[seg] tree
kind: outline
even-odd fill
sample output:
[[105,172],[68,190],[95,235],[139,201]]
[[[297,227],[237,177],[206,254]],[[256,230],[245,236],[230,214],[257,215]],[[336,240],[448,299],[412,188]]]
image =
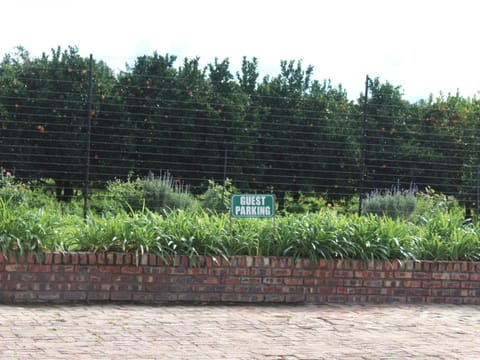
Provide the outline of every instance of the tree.
[[[405,173],[401,164],[404,160],[404,153],[402,147],[408,133],[407,129],[410,121],[410,104],[402,98],[401,87],[392,85],[388,82],[382,83],[376,78],[369,83],[369,93],[367,113],[365,158],[366,174],[365,188],[370,189],[383,189],[399,185],[408,187],[415,176],[411,173]],[[363,107],[364,99],[360,98],[358,102],[358,107]]]
[[[24,179],[49,178],[54,179],[57,199],[69,202],[75,188],[80,188],[84,180],[85,166],[87,103],[89,84],[89,58],[81,58],[76,47],[70,47],[63,51],[59,48],[52,50],[50,55],[44,54],[39,58],[31,58],[25,50],[20,48],[18,54],[6,56],[2,62],[0,72],[1,94],[6,115],[3,136],[9,138],[7,153],[10,153],[4,161],[6,167],[14,168],[16,176]],[[105,65],[100,63],[95,66],[95,72],[113,81],[112,71],[105,71]],[[109,81],[98,81],[99,88],[106,85]]]

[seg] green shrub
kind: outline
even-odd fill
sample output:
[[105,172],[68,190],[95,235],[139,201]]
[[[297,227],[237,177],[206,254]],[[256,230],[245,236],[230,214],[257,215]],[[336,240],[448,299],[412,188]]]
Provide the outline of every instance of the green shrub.
[[142,181],[143,187],[143,194],[145,202],[145,206],[152,211],[160,212],[165,209],[194,209],[196,206],[196,202],[192,195],[189,192],[188,186],[174,178],[169,172],[161,173],[159,177],[150,176]]
[[127,181],[116,180],[108,183],[107,188],[107,199],[105,205],[106,211],[116,211],[120,209],[128,211],[141,211],[145,208],[155,212],[160,212],[167,209],[195,209],[199,206],[193,196],[189,192],[187,186],[176,181],[170,173],[166,172],[157,177],[152,175],[144,179],[137,178],[133,180],[130,176]]
[[459,216],[463,216],[463,211],[456,200],[452,198],[449,198],[445,195],[437,192],[428,186],[425,190],[416,194],[417,202],[415,209],[411,215],[409,220],[421,224],[424,218],[434,218],[439,214],[452,213],[455,217]]
[[414,189],[402,190],[397,187],[390,190],[381,191],[377,190],[369,194],[364,201],[362,209],[362,214],[372,214],[380,216],[387,216],[393,219],[397,219],[401,218],[406,219],[412,214],[415,209],[417,202]]
[[28,191],[27,187],[23,184],[19,182],[15,181],[15,178],[9,174],[10,175],[6,175],[0,167],[0,197],[2,200],[18,204],[22,203],[25,199]]
[[213,180],[209,180],[209,186],[207,190],[204,194],[200,196],[201,204],[203,209],[218,213],[228,212],[230,208],[230,203],[231,195],[235,193],[238,190],[232,185],[232,180],[227,178],[224,185],[216,184]]
[[283,211],[286,213],[302,213],[315,212],[321,210],[327,206],[327,201],[321,196],[317,195],[313,193],[309,195],[300,192],[298,195],[298,199],[296,199],[289,193],[285,193],[283,200]]

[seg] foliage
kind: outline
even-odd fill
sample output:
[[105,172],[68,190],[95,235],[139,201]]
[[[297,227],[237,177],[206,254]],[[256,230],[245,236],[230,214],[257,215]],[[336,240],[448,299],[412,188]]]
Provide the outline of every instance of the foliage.
[[[251,255],[307,257],[313,260],[338,258],[371,260],[376,259],[388,261],[409,259],[426,260],[454,260],[475,261],[480,259],[480,224],[465,221],[458,203],[450,201],[430,190],[418,196],[418,205],[410,221],[372,214],[359,217],[346,211],[338,212],[335,207],[324,207],[318,211],[303,213],[285,213],[273,219],[232,219],[229,214],[202,210],[163,210],[156,212],[144,207],[137,211],[117,207],[114,211],[106,207],[99,213],[91,213],[85,222],[82,216],[81,202],[75,200],[61,208],[53,196],[42,195],[25,187],[20,204],[12,195],[8,198],[0,197],[0,251],[7,255],[20,256],[33,252],[39,256],[48,251],[114,251],[157,254],[167,259],[180,255],[188,255],[194,262],[199,254],[227,258],[233,255]],[[123,186],[130,190],[139,180],[116,184],[112,189],[117,193]],[[3,185],[2,189],[9,188],[10,194],[14,194],[17,185],[11,180],[7,185]]]
[[295,199],[291,194],[287,192],[284,196],[283,211],[287,213],[315,212],[320,210],[327,206],[327,202],[322,196],[318,196],[313,193],[310,195],[306,195],[301,192],[298,195],[298,199]]
[[146,208],[154,212],[162,212],[163,210],[178,209],[194,209],[198,206],[197,202],[189,192],[188,187],[180,182],[169,173],[166,172],[156,177],[153,173],[146,178],[142,179],[129,177],[127,181],[116,180],[108,183],[107,188],[108,194],[105,205],[106,209],[114,210],[120,207],[127,211],[141,211]]
[[380,216],[388,216],[394,219],[402,218],[406,219],[411,215],[415,208],[417,203],[416,193],[416,189],[412,188],[405,190],[403,190],[398,187],[383,191],[377,190],[369,194],[363,203],[362,214],[372,214]]
[[201,201],[202,208],[208,210],[213,211],[219,213],[223,212],[227,212],[230,208],[230,201],[231,195],[238,191],[232,184],[232,180],[227,178],[224,185],[216,184],[213,180],[209,180],[209,186],[206,192],[200,197]]
[[[50,55],[44,54],[39,58],[31,58],[25,49],[19,48],[16,56],[6,56],[0,66],[0,95],[5,113],[2,118],[1,135],[6,141],[1,143],[7,147],[0,149],[4,155],[1,166],[11,169],[15,167],[15,176],[26,179],[50,178],[55,180],[57,198],[67,202],[71,200],[75,189],[80,188],[83,177],[84,153],[86,137],[85,106],[88,95],[89,59],[81,57],[74,46],[63,51],[59,48],[52,50]],[[110,88],[114,81],[113,72],[101,63],[94,63],[93,70],[96,80],[95,91],[102,94]],[[100,104],[96,101],[97,106],[91,112],[100,111]]]

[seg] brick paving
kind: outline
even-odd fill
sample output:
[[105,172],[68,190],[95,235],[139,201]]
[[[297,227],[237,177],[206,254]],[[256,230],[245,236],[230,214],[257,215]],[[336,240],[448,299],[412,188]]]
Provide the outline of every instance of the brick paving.
[[54,305],[22,306],[0,305],[0,359],[227,359],[264,359],[273,360],[340,359],[480,359],[480,306],[430,305],[369,305],[247,306],[150,306],[107,304],[103,305]]

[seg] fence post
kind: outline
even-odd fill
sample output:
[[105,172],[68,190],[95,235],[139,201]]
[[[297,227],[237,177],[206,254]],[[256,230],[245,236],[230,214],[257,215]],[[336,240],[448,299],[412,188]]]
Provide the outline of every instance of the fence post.
[[85,170],[84,187],[83,192],[84,202],[83,215],[85,220],[87,219],[88,211],[88,200],[89,186],[88,186],[90,174],[90,164],[91,132],[92,110],[92,104],[93,82],[93,57],[90,53],[89,66],[89,77],[88,79],[89,85],[87,97],[87,133],[85,157]]
[[[228,150],[226,146],[225,145],[224,156],[224,161],[223,176],[223,180],[222,199],[222,208],[225,208],[225,196],[227,173],[227,164]],[[226,208],[225,210],[227,210]]]
[[480,218],[480,164],[477,165],[476,184],[476,216],[477,222]]
[[369,82],[370,80],[367,74],[365,84],[364,104],[363,117],[362,127],[361,144],[361,151],[360,174],[359,199],[358,216],[361,216],[362,210],[363,192],[364,192],[366,172],[366,154],[367,132],[366,134],[367,126],[367,122],[368,100]]

